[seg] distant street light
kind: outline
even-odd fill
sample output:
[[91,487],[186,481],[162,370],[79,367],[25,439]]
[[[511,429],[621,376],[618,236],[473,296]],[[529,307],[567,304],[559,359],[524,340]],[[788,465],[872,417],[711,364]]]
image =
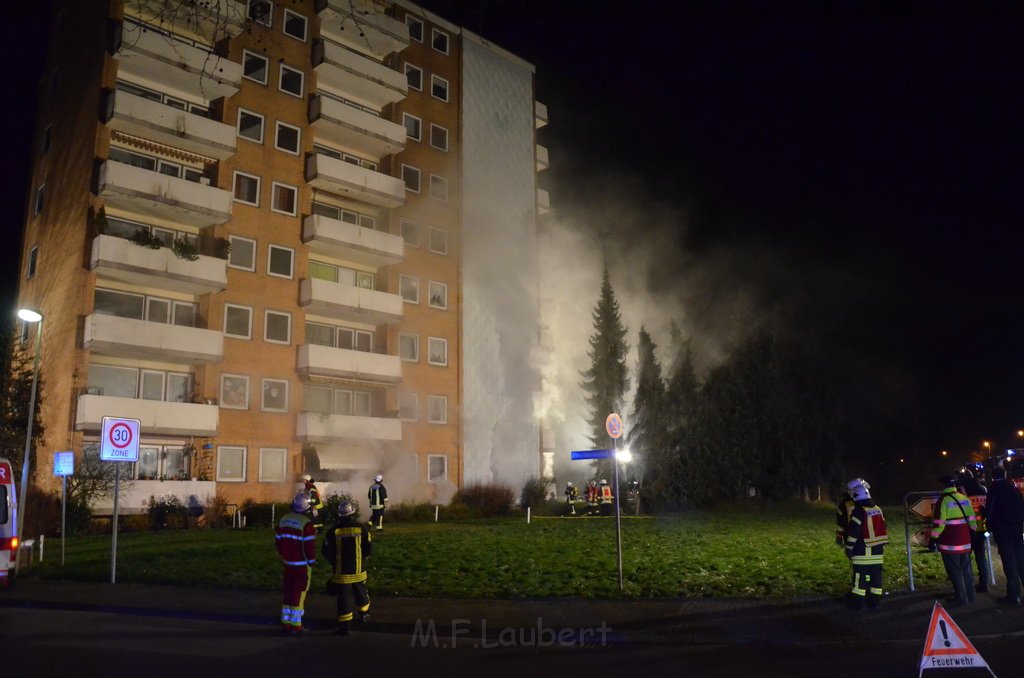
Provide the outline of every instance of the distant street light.
[[1017,434],[1019,437],[1024,437],[1024,430],[1019,430],[1018,429]]
[[942,450],[941,452],[941,456],[945,457],[948,456],[948,451],[946,450]]
[[991,455],[991,445],[989,441],[983,441],[983,445],[988,453],[990,457]]
[[[33,432],[39,365],[40,361],[42,324],[43,316],[35,310],[25,308],[18,310],[18,316],[23,322],[38,323],[36,330],[35,350],[27,425],[17,519],[18,538],[24,541],[24,518],[26,510],[27,488],[29,473],[31,444]],[[19,570],[20,558],[15,553],[15,572]]]

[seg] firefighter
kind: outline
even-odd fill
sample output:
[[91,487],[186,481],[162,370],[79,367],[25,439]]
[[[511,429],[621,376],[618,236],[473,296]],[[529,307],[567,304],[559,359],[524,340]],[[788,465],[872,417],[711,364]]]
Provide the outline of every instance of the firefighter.
[[389,502],[387,491],[383,483],[383,476],[379,474],[374,477],[374,482],[369,489],[368,494],[369,504],[372,511],[370,523],[378,531],[382,530],[384,512]]
[[323,527],[323,518],[322,513],[324,506],[311,475],[307,474],[302,477],[304,484],[304,492],[310,497],[310,507],[306,514],[314,524],[314,528],[318,531]]
[[357,522],[355,506],[350,501],[343,501],[339,504],[336,524],[326,533],[321,552],[332,565],[332,573],[327,590],[337,596],[337,619],[336,634],[348,636],[356,612],[361,623],[367,621],[369,616],[370,603],[366,586],[367,574],[365,570],[365,562],[372,550],[371,535],[366,526]]
[[575,506],[575,502],[578,500],[579,496],[578,490],[570,480],[566,484],[565,495],[567,504],[570,509],[571,515],[576,515]]
[[613,498],[612,490],[606,479],[601,479],[600,484],[600,511],[602,515],[610,515],[612,510]]
[[590,480],[586,488],[586,500],[588,507],[588,515],[595,515],[598,510],[599,491],[595,480]]
[[934,526],[931,533],[931,537],[942,557],[947,574],[954,587],[955,595],[950,601],[950,607],[973,603],[975,595],[972,570],[970,559],[971,551],[972,532],[976,530],[976,516],[968,498],[956,490],[957,479],[947,475],[939,479],[944,488],[934,507]]
[[974,472],[966,467],[960,474],[958,479],[960,491],[971,501],[972,507],[976,507],[977,526],[975,531],[971,533],[971,548],[978,571],[978,583],[976,587],[976,592],[983,593],[988,591],[989,577],[989,566],[986,547],[987,543],[987,531],[984,518],[983,508],[985,504],[987,489],[975,476]]
[[1006,580],[1006,595],[999,598],[997,602],[1017,607],[1022,607],[1022,581],[1024,581],[1024,521],[1024,499],[1012,481],[1007,479],[1005,469],[997,466],[992,473],[992,487],[987,499],[985,510],[987,523],[998,548]]
[[884,547],[888,542],[886,522],[882,511],[871,497],[868,484],[859,478],[848,483],[848,491],[854,503],[854,507],[844,530],[844,547],[852,568],[852,586],[848,601],[849,606],[854,609],[877,608],[883,594],[883,555]]
[[300,492],[293,499],[291,512],[282,517],[275,530],[275,545],[283,565],[283,597],[281,613],[281,621],[284,631],[297,635],[303,631],[302,621],[306,595],[309,589],[311,570],[315,564],[316,554],[316,531],[312,522],[306,514],[310,506],[310,497],[304,492]]
[[841,499],[837,503],[835,515],[836,530],[835,533],[835,544],[841,548],[845,548],[846,529],[855,505],[851,492],[851,488],[857,484],[862,484],[870,493],[870,485],[860,477],[849,482],[845,491]]

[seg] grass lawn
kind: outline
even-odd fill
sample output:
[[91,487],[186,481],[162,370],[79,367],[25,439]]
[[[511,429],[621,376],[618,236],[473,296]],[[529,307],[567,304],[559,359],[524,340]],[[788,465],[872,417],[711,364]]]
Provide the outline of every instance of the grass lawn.
[[[849,589],[849,563],[835,543],[831,508],[791,505],[757,509],[742,507],[690,512],[662,517],[622,517],[624,591],[627,597],[718,597],[771,598],[843,594]],[[534,518],[529,526],[523,518],[423,523],[389,523],[383,533],[374,533],[374,552],[368,564],[371,590],[378,595],[426,597],[617,597],[615,518]],[[118,540],[118,582],[277,590],[280,580],[280,567],[269,527],[240,530],[198,530],[121,534]],[[111,541],[109,535],[67,539],[65,566],[60,566],[58,539],[49,539],[45,563],[37,565],[33,573],[43,578],[109,580]],[[886,551],[885,574],[889,591],[908,588],[902,514],[895,508],[887,513],[891,542]],[[915,586],[920,589],[947,586],[939,555],[914,553]],[[323,591],[328,574],[326,561],[319,559],[312,590]]]

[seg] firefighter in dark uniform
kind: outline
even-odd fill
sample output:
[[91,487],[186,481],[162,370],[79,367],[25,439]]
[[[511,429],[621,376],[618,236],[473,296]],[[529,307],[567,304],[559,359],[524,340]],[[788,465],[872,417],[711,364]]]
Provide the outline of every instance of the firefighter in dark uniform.
[[586,500],[588,507],[588,515],[596,515],[598,511],[598,507],[599,491],[595,480],[590,480],[586,488]]
[[566,484],[565,495],[567,504],[570,509],[571,515],[576,515],[575,504],[579,497],[578,490],[570,480]]
[[372,511],[370,523],[378,531],[383,529],[383,520],[384,512],[389,502],[387,491],[383,483],[383,476],[379,474],[374,477],[374,482],[369,489],[368,494],[369,504]]
[[311,476],[307,474],[303,476],[304,486],[304,492],[310,497],[310,506],[306,514],[313,523],[315,529],[318,531],[322,528],[324,523],[323,516],[324,505],[321,499],[317,488]]
[[310,574],[316,558],[316,531],[306,513],[309,508],[309,497],[304,492],[296,495],[292,504],[292,511],[282,517],[275,530],[275,545],[283,563],[283,599],[281,611],[281,624],[285,631],[296,634],[301,633],[305,599],[310,585]]
[[332,566],[332,575],[329,580],[328,591],[337,595],[337,619],[336,634],[349,636],[352,621],[357,612],[359,620],[365,622],[369,617],[370,602],[366,586],[367,575],[364,562],[370,556],[372,547],[371,535],[366,526],[357,522],[355,506],[350,501],[343,501],[339,504],[337,521],[327,533],[322,546],[322,553]]
[[836,530],[835,535],[835,543],[841,548],[845,548],[845,543],[846,531],[849,521],[851,515],[855,506],[851,493],[850,487],[859,484],[863,484],[866,489],[870,492],[870,485],[861,478],[857,478],[849,483],[842,497],[837,503],[835,515]]
[[600,481],[600,515],[612,515],[613,511],[613,505],[614,497],[611,488],[605,478]]
[[989,566],[986,547],[986,529],[983,510],[987,489],[975,476],[971,469],[966,468],[958,475],[959,487],[971,502],[972,506],[976,507],[977,529],[971,533],[971,546],[978,572],[978,583],[976,587],[976,592],[983,593],[988,591],[989,577]]
[[883,555],[884,547],[888,542],[886,522],[882,511],[871,497],[866,483],[852,481],[848,486],[855,505],[845,532],[845,551],[852,564],[852,586],[847,605],[854,609],[877,608],[883,594]]

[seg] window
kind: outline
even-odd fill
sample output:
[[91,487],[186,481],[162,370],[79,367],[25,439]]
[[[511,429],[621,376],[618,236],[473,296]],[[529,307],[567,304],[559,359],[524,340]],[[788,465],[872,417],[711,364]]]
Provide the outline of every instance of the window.
[[317,215],[326,217],[373,230],[376,226],[376,217],[369,215],[360,213],[336,206],[314,201],[311,207],[312,213]]
[[34,205],[34,214],[37,215],[42,211],[44,204],[44,193],[45,185],[41,185],[36,189]]
[[408,113],[403,113],[403,119],[408,138],[418,141],[421,140],[421,119]]
[[447,309],[447,284],[434,281],[430,281],[428,287],[428,298],[429,306],[433,308],[443,309]]
[[281,412],[286,412],[288,408],[288,381],[276,379],[263,379],[262,384],[262,401],[261,408],[264,411]]
[[419,362],[419,352],[418,334],[399,333],[398,337],[399,341],[399,353],[400,357],[403,361],[414,362]]
[[216,477],[217,482],[244,482],[246,475],[246,447],[239,447],[219,446],[218,451]]
[[267,310],[265,313],[265,341],[272,343],[279,343],[286,344],[290,343],[290,323],[291,317],[289,313],[285,312],[278,312]]
[[89,366],[86,389],[88,395],[100,395],[157,401],[178,402],[188,402],[191,398],[191,374],[184,373],[93,364]]
[[249,0],[247,17],[251,20],[268,27],[272,26],[273,2],[269,0]]
[[408,87],[418,91],[422,91],[423,84],[423,70],[411,64],[405,63],[405,72],[407,79]]
[[429,249],[430,251],[438,254],[447,255],[448,251],[447,232],[441,229],[431,227],[429,234]]
[[264,116],[240,108],[238,112],[237,135],[257,143],[263,143]]
[[414,222],[402,219],[400,223],[401,235],[406,246],[419,247],[419,226]]
[[234,173],[234,200],[241,203],[259,207],[260,181],[260,177],[243,173],[236,170]]
[[279,83],[279,89],[284,92],[302,98],[304,91],[304,72],[281,64],[280,68]]
[[297,188],[289,185],[273,182],[272,185],[272,210],[278,212],[292,216],[296,216],[297,202]]
[[446,178],[437,175],[431,174],[430,177],[429,194],[431,198],[445,202],[448,200],[448,182]]
[[33,246],[29,252],[26,270],[26,278],[31,279],[36,274],[38,259],[38,246]]
[[284,13],[284,33],[299,40],[306,41],[307,21],[305,17],[285,8]]
[[194,326],[195,316],[195,304],[187,302],[97,288],[94,297],[94,313],[188,327]]
[[428,340],[428,360],[429,364],[443,366],[447,366],[448,362],[447,351],[447,340],[442,338],[430,337]]
[[45,129],[42,136],[41,147],[41,155],[46,155],[50,149],[51,145],[52,137],[52,125],[48,125]]
[[220,384],[220,407],[231,409],[236,409],[247,410],[249,407],[249,377],[244,375],[222,374]]
[[447,55],[449,52],[449,34],[436,28],[435,28],[432,31],[432,45],[433,49]]
[[248,79],[258,82],[262,84],[267,84],[267,78],[269,67],[269,63],[267,58],[257,54],[247,51],[243,51],[243,76]]
[[403,164],[402,167],[402,177],[407,191],[418,193],[420,192],[420,170],[411,166]]
[[300,129],[279,121],[276,123],[276,136],[275,147],[279,149],[295,155],[299,155],[300,141]]
[[448,130],[445,128],[432,123],[430,124],[430,142],[431,146],[439,150],[448,152]]
[[292,277],[294,252],[292,249],[274,245],[270,245],[268,251],[268,274],[272,276],[290,278]]
[[418,393],[400,392],[398,395],[398,410],[400,419],[406,421],[416,421],[418,418]]
[[171,480],[178,481],[186,479],[184,459],[184,449],[180,446],[162,446],[139,444],[139,460],[135,465],[135,472],[132,477],[141,480]]
[[251,339],[251,321],[252,309],[248,307],[229,304],[225,304],[224,327],[224,335],[233,337],[247,339]]
[[405,275],[400,275],[400,293],[404,301],[408,303],[419,304],[419,278]]
[[255,272],[256,241],[250,239],[237,236],[229,236],[229,244],[230,242],[228,264],[230,267],[242,269]]
[[368,331],[310,322],[306,322],[306,342],[310,344],[366,352],[373,352],[373,334]]
[[448,100],[448,90],[449,84],[447,80],[437,75],[431,75],[431,93],[434,98],[447,102]]
[[428,422],[436,424],[447,424],[447,396],[432,395],[428,397],[427,409],[428,407]]
[[423,42],[424,26],[423,21],[418,18],[407,14],[405,17],[406,24],[409,31],[410,38],[418,42]]
[[441,482],[447,480],[447,456],[443,455],[436,455],[432,454],[428,456],[428,482]]
[[284,448],[260,448],[259,469],[259,482],[285,482],[287,473],[287,450]]

